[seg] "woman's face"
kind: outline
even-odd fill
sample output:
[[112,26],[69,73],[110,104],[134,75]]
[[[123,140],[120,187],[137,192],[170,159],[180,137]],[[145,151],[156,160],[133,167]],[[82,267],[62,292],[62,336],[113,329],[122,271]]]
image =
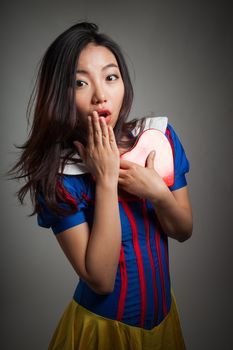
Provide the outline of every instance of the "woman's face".
[[103,46],[97,46],[91,43],[86,46],[82,51],[79,57],[76,76],[76,104],[80,126],[85,128],[87,125],[87,119],[88,115],[92,115],[93,111],[101,112],[109,114],[106,118],[106,123],[114,127],[117,121],[122,104],[124,95],[124,85],[116,58],[110,50]]

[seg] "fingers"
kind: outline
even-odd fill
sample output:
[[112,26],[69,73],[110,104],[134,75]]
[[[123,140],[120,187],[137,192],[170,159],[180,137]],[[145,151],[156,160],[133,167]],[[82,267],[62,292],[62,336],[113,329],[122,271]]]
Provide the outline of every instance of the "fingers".
[[119,179],[121,179],[121,180],[125,178],[126,177],[128,173],[127,170],[123,169],[119,169]]
[[102,131],[100,125],[98,113],[94,111],[93,114],[92,121],[93,139],[93,143],[96,145],[102,145]]
[[146,167],[149,168],[154,168],[154,162],[156,151],[154,150],[150,152],[146,160]]
[[89,145],[94,145],[99,146],[106,145],[109,143],[108,130],[104,117],[99,118],[98,113],[94,111],[92,116],[88,116],[88,139]]
[[119,152],[116,141],[114,132],[112,127],[110,126],[108,126],[109,139],[109,143],[112,150],[115,151]]
[[134,164],[135,166],[135,163],[124,159],[120,159],[120,168],[123,169],[128,169],[132,167]]
[[107,124],[104,117],[99,117],[97,112],[94,111],[92,116],[88,116],[88,142],[89,146],[95,145],[98,146],[110,147],[113,150],[118,151],[118,149],[115,138],[114,132],[112,127],[107,125]]
[[102,142],[103,146],[108,146],[109,144],[109,134],[107,125],[104,117],[100,117],[99,122],[100,120],[100,125],[102,133]]
[[124,180],[124,178],[123,180],[120,176],[118,179],[118,185],[122,187],[123,187],[125,183]]
[[90,116],[88,116],[88,143],[89,145],[93,145],[94,143],[94,134],[92,122],[92,117]]

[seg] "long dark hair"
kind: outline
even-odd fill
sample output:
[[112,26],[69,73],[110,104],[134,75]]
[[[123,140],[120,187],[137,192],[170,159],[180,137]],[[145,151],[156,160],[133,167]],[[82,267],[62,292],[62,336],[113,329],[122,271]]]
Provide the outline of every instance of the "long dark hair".
[[[26,182],[17,193],[19,201],[23,203],[25,196],[29,190],[34,209],[32,215],[40,211],[38,197],[41,192],[45,201],[50,208],[59,214],[68,215],[68,211],[59,207],[59,201],[64,201],[70,205],[69,213],[75,212],[76,206],[74,202],[67,197],[62,189],[61,174],[58,174],[61,162],[61,155],[63,155],[63,170],[66,160],[76,152],[73,146],[73,140],[78,139],[85,143],[78,128],[75,100],[75,85],[76,67],[81,51],[90,43],[106,47],[113,53],[118,63],[125,89],[123,101],[117,122],[114,128],[115,137],[118,145],[123,146],[122,137],[135,127],[137,120],[126,123],[132,104],[133,98],[133,89],[126,63],[120,48],[113,40],[106,35],[98,32],[98,27],[95,23],[83,22],[74,25],[57,37],[47,50],[41,62],[36,81],[28,106],[27,114],[29,118],[33,108],[34,112],[33,121],[28,139],[20,148],[22,152],[18,161],[9,173],[18,179],[24,178]],[[128,141],[128,146],[132,145],[135,140]]]

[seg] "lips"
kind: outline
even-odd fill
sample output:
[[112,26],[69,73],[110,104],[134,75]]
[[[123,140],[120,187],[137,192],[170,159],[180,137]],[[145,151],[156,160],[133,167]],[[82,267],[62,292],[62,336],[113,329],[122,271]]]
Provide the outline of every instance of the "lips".
[[105,109],[100,109],[102,110],[97,110],[98,115],[101,116],[105,117],[105,118],[109,116],[110,114],[111,116],[111,112],[109,110]]

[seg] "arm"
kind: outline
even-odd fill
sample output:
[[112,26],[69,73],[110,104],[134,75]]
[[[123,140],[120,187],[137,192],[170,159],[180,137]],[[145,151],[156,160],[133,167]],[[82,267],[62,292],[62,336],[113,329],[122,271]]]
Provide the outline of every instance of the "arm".
[[101,294],[109,293],[113,290],[119,259],[121,240],[121,230],[117,195],[117,191],[114,187],[101,185],[96,185],[96,196],[94,218],[91,234],[87,223],[78,225],[60,233],[56,236],[59,243],[65,254],[77,273],[96,293]]
[[100,294],[105,294],[111,292],[114,286],[120,253],[121,241],[121,227],[118,203],[117,186],[119,170],[119,153],[112,128],[108,128],[103,117],[99,119],[95,113],[92,118],[88,117],[88,143],[86,149],[79,143],[75,143],[83,160],[96,180],[96,189],[94,219],[92,229],[90,234],[87,223],[82,224],[71,228],[57,235],[58,241],[79,276],[86,281],[93,290]]
[[166,187],[162,192],[160,197],[156,197],[152,196],[150,199],[155,209],[156,214],[161,225],[165,233],[172,238],[176,239],[181,242],[186,240],[191,237],[192,233],[193,226],[192,211],[189,196],[188,187],[186,186],[182,188],[172,192]]

